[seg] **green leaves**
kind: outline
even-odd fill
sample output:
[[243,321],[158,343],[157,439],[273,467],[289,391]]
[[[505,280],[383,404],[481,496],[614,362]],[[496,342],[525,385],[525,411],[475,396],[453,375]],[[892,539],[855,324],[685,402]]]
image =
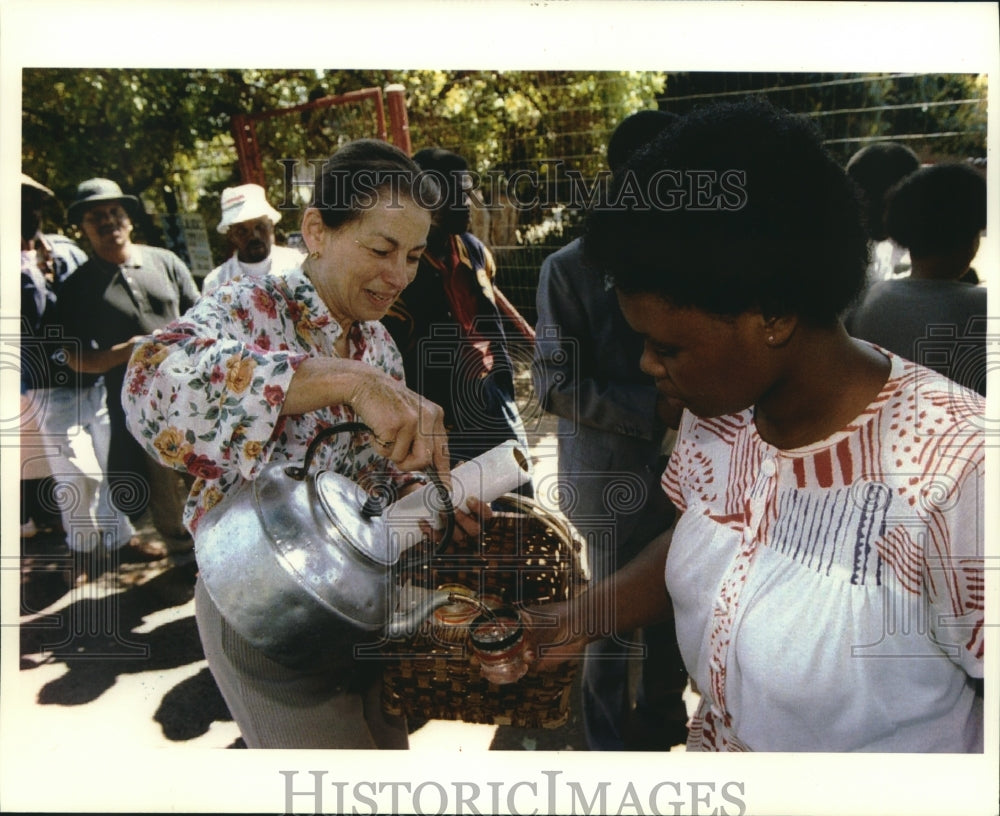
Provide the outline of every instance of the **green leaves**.
[[[218,263],[228,251],[215,229],[221,188],[240,181],[231,124],[234,113],[252,114],[295,106],[320,97],[400,82],[405,88],[412,149],[436,145],[459,151],[479,173],[513,174],[520,170],[537,170],[543,160],[562,160],[565,168],[590,178],[604,168],[607,137],[624,116],[659,104],[679,114],[718,95],[763,92],[778,105],[814,115],[837,153],[846,158],[864,139],[928,133],[927,151],[962,156],[985,154],[985,81],[973,75],[872,75],[861,80],[849,74],[679,73],[624,71],[359,70],[27,69],[23,71],[23,170],[52,188],[64,206],[72,200],[78,182],[94,176],[107,176],[142,198],[148,210],[163,211],[163,186],[174,189],[182,211],[202,213]],[[323,160],[345,141],[378,134],[374,106],[369,102],[270,118],[257,124],[258,142],[271,198],[280,202],[286,197],[279,159]],[[543,212],[518,212],[519,228],[541,222]],[[298,228],[297,214],[289,211],[278,226],[283,233]]]

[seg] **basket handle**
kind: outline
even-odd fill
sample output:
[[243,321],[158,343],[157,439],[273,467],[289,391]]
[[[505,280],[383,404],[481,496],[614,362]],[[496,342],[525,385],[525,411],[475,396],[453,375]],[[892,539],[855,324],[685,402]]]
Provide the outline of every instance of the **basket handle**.
[[506,504],[516,511],[522,512],[548,525],[561,539],[564,543],[575,549],[580,546],[571,530],[561,518],[545,508],[536,501],[520,494],[507,493],[495,501],[499,504]]

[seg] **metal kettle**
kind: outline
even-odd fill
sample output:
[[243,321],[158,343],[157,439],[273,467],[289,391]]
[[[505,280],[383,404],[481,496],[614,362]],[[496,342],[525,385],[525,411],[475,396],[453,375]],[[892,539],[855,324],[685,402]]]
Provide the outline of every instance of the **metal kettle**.
[[[268,464],[257,477],[203,517],[196,533],[195,550],[200,578],[223,617],[249,643],[277,662],[293,666],[321,652],[383,637],[396,638],[410,636],[433,610],[449,602],[449,591],[432,591],[399,584],[400,558],[409,542],[398,542],[381,515],[384,499],[337,473],[325,469],[311,476],[308,471],[318,446],[335,434],[371,430],[356,421],[325,428],[312,440],[301,467],[284,462]],[[439,546],[446,544],[454,529],[454,512],[448,493],[433,470],[428,472],[437,490],[446,525]]]

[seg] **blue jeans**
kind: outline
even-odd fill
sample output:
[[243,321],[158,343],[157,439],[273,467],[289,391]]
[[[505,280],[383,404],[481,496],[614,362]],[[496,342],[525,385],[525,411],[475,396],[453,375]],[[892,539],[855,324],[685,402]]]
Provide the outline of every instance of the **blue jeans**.
[[[457,427],[449,430],[449,449],[453,468],[462,462],[473,459],[509,440],[515,440],[524,450],[528,449],[527,438],[514,396],[495,376],[490,375],[468,383],[466,389],[455,403]],[[514,492],[531,498],[535,494],[530,479]]]
[[[686,708],[682,698],[687,682],[687,675],[677,644],[673,621],[646,627],[639,632],[623,633],[591,643],[586,648],[581,674],[582,716],[585,735],[590,749],[608,751],[633,750],[665,750],[686,740]],[[621,544],[598,536],[588,536],[587,552],[592,584],[596,583],[632,559],[644,547],[651,535],[648,527]],[[629,665],[640,668],[633,699]]]

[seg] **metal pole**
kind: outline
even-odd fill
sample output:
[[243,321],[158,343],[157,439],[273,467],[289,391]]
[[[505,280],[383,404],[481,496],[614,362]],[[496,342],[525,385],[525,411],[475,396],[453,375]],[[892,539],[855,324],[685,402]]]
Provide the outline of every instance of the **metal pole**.
[[238,154],[240,174],[243,183],[255,183],[265,187],[265,180],[256,138],[255,126],[252,119],[242,114],[232,116],[232,130]]
[[409,155],[412,151],[409,129],[405,95],[405,87],[401,84],[391,84],[386,86],[385,91],[389,113],[392,136],[392,140],[395,145]]

